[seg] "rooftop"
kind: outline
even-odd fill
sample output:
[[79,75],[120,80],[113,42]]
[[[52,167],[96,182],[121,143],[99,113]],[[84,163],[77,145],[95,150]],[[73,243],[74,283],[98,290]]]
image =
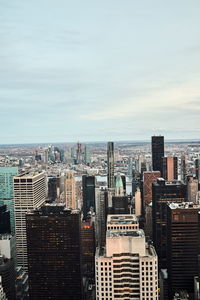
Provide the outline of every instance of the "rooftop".
[[168,205],[170,208],[171,209],[200,209],[200,203],[186,202],[178,203],[174,203],[175,202],[171,203],[168,203]]
[[107,231],[106,236],[109,237],[113,238],[118,237],[124,236],[125,237],[145,237],[144,231],[142,230],[134,230],[132,231]]
[[136,216],[134,215],[130,215],[126,214],[124,215],[108,215],[107,220],[107,225],[116,224],[137,224],[138,222],[138,220]]

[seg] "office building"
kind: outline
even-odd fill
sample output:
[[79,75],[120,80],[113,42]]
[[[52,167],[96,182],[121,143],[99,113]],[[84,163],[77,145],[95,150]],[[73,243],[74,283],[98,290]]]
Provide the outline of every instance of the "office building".
[[0,167],[0,205],[3,204],[5,204],[6,205],[8,210],[10,213],[10,217],[11,231],[13,235],[15,232],[15,225],[14,206],[14,196],[13,181],[13,177],[17,175],[18,173],[18,168],[16,167]]
[[91,275],[90,276],[90,277],[94,277],[94,273],[95,263],[94,259],[95,253],[95,239],[94,222],[93,218],[89,218],[88,220],[84,221],[81,222],[81,257],[83,274]]
[[10,213],[7,209],[6,205],[0,205],[0,234],[11,233],[10,218]]
[[6,296],[4,292],[2,284],[2,279],[0,275],[0,300],[7,300]]
[[144,172],[143,175],[143,196],[145,205],[147,205],[151,203],[152,201],[152,183],[156,181],[157,181],[157,179],[161,177],[161,175],[160,171],[153,171],[151,172]]
[[81,227],[80,212],[76,210],[69,210],[63,205],[52,204],[43,206],[39,209],[30,212],[26,215],[27,225],[27,239],[28,261],[29,285],[29,290],[30,300],[44,300],[48,299],[61,300],[78,300],[82,299],[81,257]]
[[23,267],[26,272],[27,270],[27,250],[26,227],[26,221],[25,216],[28,211],[36,208],[41,206],[44,202],[46,197],[46,177],[45,172],[35,172],[29,173],[14,177],[14,192],[15,214],[16,243],[17,253],[17,265]]
[[56,200],[58,197],[59,199],[60,193],[60,177],[48,177],[48,199],[52,202]]
[[2,286],[7,299],[10,300],[15,300],[15,275],[14,262],[12,259],[8,259],[4,256],[2,255],[0,255],[0,276],[2,280]]
[[195,172],[196,178],[198,181],[199,184],[200,182],[200,159],[196,159],[195,162]]
[[187,181],[186,179],[187,185],[187,200],[190,202],[195,202],[193,203],[197,202],[198,186],[198,179],[196,179],[192,176],[187,176]]
[[152,144],[151,142],[152,150],[152,163],[153,171],[160,171],[162,176],[163,172],[163,162],[162,160],[164,156],[164,136],[152,136]]
[[178,179],[178,158],[176,157],[172,157],[168,156],[170,157],[164,157],[163,160],[163,178],[168,181],[173,181]]
[[100,189],[95,188],[96,200],[96,241],[97,245],[101,247],[105,246],[106,240],[106,226],[107,216],[108,198],[108,192],[107,190],[102,188]]
[[167,236],[166,232],[167,228],[167,207],[166,202],[182,202],[186,201],[187,193],[186,185],[179,181],[168,182],[161,178],[156,180],[158,182],[153,182],[152,187],[152,222],[153,240],[156,251],[158,256],[159,262],[159,268],[166,269],[167,244]]
[[91,176],[83,175],[82,178],[82,184],[83,202],[83,214],[85,219],[87,219],[87,215],[90,210],[96,211],[95,210],[95,176]]
[[75,179],[73,173],[73,172],[68,170],[68,171],[65,172],[64,185],[64,191],[65,195],[66,207],[72,209],[76,209],[76,201],[75,184]]
[[169,280],[169,287],[170,291],[171,299],[175,292],[185,290],[192,296],[194,292],[194,277],[198,275],[198,257],[199,251],[198,228],[198,213],[200,210],[200,205],[195,204],[187,202],[183,203],[174,203],[168,204],[167,209],[167,253],[167,265]]
[[109,189],[115,188],[113,187],[115,186],[114,179],[114,143],[112,142],[108,142],[107,147],[107,164],[108,168],[107,183]]
[[182,155],[181,158],[181,171],[180,169],[181,173],[181,179],[185,184],[187,175],[188,169],[188,164],[187,157],[186,155]]
[[115,215],[113,216],[108,216],[107,232],[106,239],[106,248],[97,248],[95,257],[96,281],[96,300],[109,299],[120,299],[124,300],[127,299],[158,300],[158,281],[157,256],[153,246],[148,245],[145,240],[145,236],[143,230],[138,229],[138,225],[135,216],[120,216]]

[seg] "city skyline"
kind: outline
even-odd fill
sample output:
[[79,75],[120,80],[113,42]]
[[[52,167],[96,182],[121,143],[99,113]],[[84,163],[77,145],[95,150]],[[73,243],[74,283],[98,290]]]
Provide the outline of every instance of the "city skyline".
[[155,0],[151,3],[146,0],[139,3],[128,0],[124,3],[115,0],[98,2],[84,1],[67,1],[61,0],[57,2],[46,0],[30,2],[14,0],[10,2],[2,0],[0,4],[0,37],[1,41],[0,58],[0,90],[1,128],[6,128],[0,135],[0,140],[3,144],[73,141],[81,140],[85,141],[128,140],[149,140],[149,136],[161,134],[168,139],[197,139],[200,132],[198,117],[200,110],[199,96],[200,58],[198,37],[200,32],[200,3],[196,1],[169,1],[165,3]]

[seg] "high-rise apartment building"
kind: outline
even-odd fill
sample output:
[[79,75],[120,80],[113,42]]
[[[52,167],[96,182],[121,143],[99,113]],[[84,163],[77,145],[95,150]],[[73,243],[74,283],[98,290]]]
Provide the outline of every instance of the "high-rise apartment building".
[[16,167],[0,167],[0,205],[3,204],[5,204],[10,213],[10,217],[11,231],[13,235],[15,232],[15,226],[14,207],[14,196],[13,181],[13,177],[17,175],[18,173],[18,168]]
[[96,300],[103,300],[120,299],[124,300],[126,299],[158,300],[158,281],[157,256],[154,247],[146,244],[145,237],[143,230],[139,230],[135,216],[131,215],[125,216],[127,215],[113,216],[108,216],[106,243],[106,247],[97,249],[95,258],[96,264]]
[[187,290],[188,293],[192,295],[194,292],[194,277],[198,275],[198,257],[199,251],[198,228],[198,213],[200,210],[200,205],[195,204],[186,202],[184,203],[172,203],[168,205],[167,210],[167,238],[168,236],[167,245],[167,265],[169,281],[169,285],[171,300],[175,292],[183,290]]
[[85,220],[87,217],[87,215],[91,208],[92,209],[95,211],[95,176],[91,176],[83,175],[82,178],[82,183],[83,201],[83,213]]
[[164,136],[152,136],[152,145],[151,143],[152,149],[152,163],[153,171],[160,171],[162,176],[163,172],[163,163],[162,159],[164,156]]
[[170,157],[163,157],[163,178],[168,181],[173,181],[178,179],[178,158],[176,157],[172,157],[168,156]]
[[16,241],[17,255],[17,262],[18,266],[22,266],[26,272],[27,269],[27,249],[26,226],[26,221],[25,216],[27,212],[41,206],[44,202],[46,197],[46,176],[45,172],[35,172],[29,173],[14,177],[14,192],[15,214]]
[[114,179],[114,143],[112,142],[108,142],[107,147],[107,163],[108,169],[107,182],[108,188],[114,188],[115,184]]
[[49,299],[58,300],[78,300],[82,299],[81,257],[81,227],[80,212],[76,210],[69,210],[63,205],[56,205],[52,204],[43,206],[39,209],[30,212],[26,215],[27,225],[27,238],[28,260],[29,286],[29,292],[30,300],[45,300]]
[[66,170],[64,181],[64,190],[66,203],[66,207],[72,209],[76,209],[76,194],[75,190],[76,188],[75,183],[75,179],[73,173],[73,172],[68,170],[67,172]]
[[158,255],[159,263],[159,268],[166,269],[167,245],[167,205],[165,205],[169,202],[182,202],[186,201],[186,197],[187,192],[186,185],[179,181],[168,182],[161,178],[162,179],[157,179],[157,182],[153,182],[152,187],[152,221],[153,241]]

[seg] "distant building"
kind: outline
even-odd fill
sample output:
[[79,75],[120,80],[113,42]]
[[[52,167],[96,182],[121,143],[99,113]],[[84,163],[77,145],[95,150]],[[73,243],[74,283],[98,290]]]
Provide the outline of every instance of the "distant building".
[[163,166],[162,159],[164,156],[164,136],[152,136],[152,145],[151,143],[152,149],[152,161],[153,171],[160,171],[162,176],[163,172]]
[[11,233],[10,218],[10,213],[7,209],[6,205],[0,205],[0,234]]
[[60,177],[48,177],[48,199],[53,202],[54,201],[59,197],[60,193]]
[[26,226],[26,221],[25,216],[28,211],[36,208],[41,206],[44,202],[46,197],[46,176],[45,172],[37,173],[32,173],[24,174],[14,177],[14,191],[15,211],[16,223],[15,221],[16,227],[16,236],[17,258],[17,265],[23,267],[26,272],[27,270],[27,249]]
[[15,232],[15,225],[14,206],[14,194],[13,181],[13,177],[17,175],[18,173],[18,168],[16,167],[0,167],[0,205],[3,204],[5,204],[10,213],[10,217],[11,231],[13,235]]
[[112,142],[108,142],[107,147],[107,159],[108,171],[107,180],[108,188],[110,189],[114,188],[114,143]]
[[87,219],[87,215],[91,208],[92,209],[95,211],[95,176],[91,176],[83,175],[82,178],[82,183],[83,201],[83,214],[85,219]]
[[75,187],[76,189],[75,183],[75,179],[73,173],[73,172],[68,170],[68,171],[65,172],[64,187],[65,185],[65,193],[66,207],[72,209],[76,209],[76,198]]
[[108,191],[102,188],[101,189],[97,189],[95,190],[96,200],[96,233],[97,245],[101,247],[105,246],[106,240],[106,224],[107,216],[108,198]]
[[189,202],[193,202],[195,203],[197,202],[198,186],[198,180],[196,179],[192,176],[187,176],[187,198]]
[[163,178],[168,181],[171,181],[178,180],[178,159],[177,157],[173,157],[167,156],[169,157],[163,157]]
[[30,300],[44,300],[48,299],[59,300],[78,300],[82,299],[82,288],[81,265],[81,227],[80,212],[76,210],[70,210],[65,208],[64,205],[52,205],[41,206],[41,208],[28,213],[26,216],[27,224],[27,239],[28,261],[29,285],[29,290]]
[[146,205],[152,202],[152,183],[158,179],[156,178],[160,178],[161,176],[161,175],[160,171],[154,171],[150,172],[144,172],[143,175],[143,194],[144,202]]

